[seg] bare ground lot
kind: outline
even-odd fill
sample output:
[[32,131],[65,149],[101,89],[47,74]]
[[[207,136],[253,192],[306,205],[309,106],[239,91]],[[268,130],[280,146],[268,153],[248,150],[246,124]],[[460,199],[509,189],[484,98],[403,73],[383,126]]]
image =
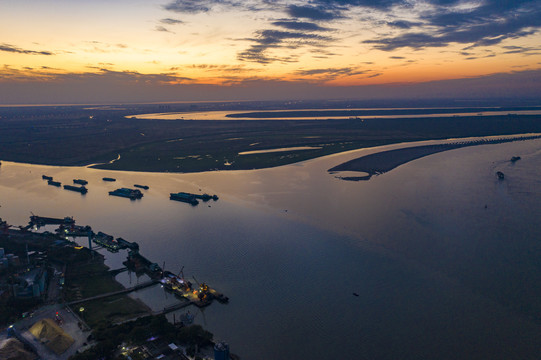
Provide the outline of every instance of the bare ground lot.
[[[37,349],[40,358],[45,360],[52,359],[67,359],[72,355],[86,343],[88,343],[87,337],[92,333],[83,326],[78,317],[68,308],[58,303],[58,305],[44,307],[34,313],[32,317],[29,317],[17,323],[15,327],[20,334]],[[31,334],[29,330],[34,324],[43,319],[55,319],[57,311],[62,320],[61,328],[76,341],[63,353],[59,355],[55,353]]]

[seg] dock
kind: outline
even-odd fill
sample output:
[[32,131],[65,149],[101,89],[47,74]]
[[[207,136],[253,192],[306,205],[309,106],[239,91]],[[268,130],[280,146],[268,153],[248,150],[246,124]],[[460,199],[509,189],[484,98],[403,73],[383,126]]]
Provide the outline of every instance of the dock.
[[53,225],[70,224],[74,224],[75,222],[73,218],[74,217],[55,218],[47,217],[43,217],[35,215],[30,216],[30,224],[33,226],[38,226]]
[[[143,273],[147,274],[152,280],[129,288],[74,301],[67,303],[67,305],[73,305],[85,302],[127,293],[155,285],[159,283],[163,285],[164,290],[172,293],[180,299],[180,303],[165,308],[157,313],[167,313],[192,305],[202,308],[208,306],[215,300],[222,303],[226,303],[230,300],[224,295],[204,283],[200,283],[194,278],[197,285],[193,287],[191,282],[184,279],[183,271],[177,275],[164,270],[156,263],[148,259],[139,252],[139,245],[135,242],[130,242],[122,238],[115,238],[111,235],[102,232],[94,233],[91,227],[76,225],[73,217],[56,218],[31,215],[29,225],[16,230],[10,229],[8,224],[0,219],[0,226],[8,235],[24,237],[38,241],[44,237],[50,238],[57,242],[61,242],[63,247],[70,244],[75,247],[77,243],[67,241],[67,236],[75,236],[88,237],[90,250],[93,251],[92,242],[111,252],[116,253],[120,250],[127,250],[128,254],[127,260],[123,263],[125,267],[109,271],[110,275],[115,276],[122,272],[130,270],[138,274]],[[34,226],[44,226],[46,225],[59,225],[54,234],[49,232],[41,233],[31,231]]]
[[85,302],[90,301],[96,300],[113,296],[128,293],[142,289],[155,285],[160,282],[156,280],[151,280],[149,281],[132,287],[117,291],[111,292],[90,297],[83,299],[72,301],[65,304],[70,306]]

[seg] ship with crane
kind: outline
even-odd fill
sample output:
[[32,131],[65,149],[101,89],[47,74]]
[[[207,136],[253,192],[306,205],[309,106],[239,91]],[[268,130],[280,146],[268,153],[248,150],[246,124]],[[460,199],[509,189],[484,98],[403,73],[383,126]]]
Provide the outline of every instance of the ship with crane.
[[189,281],[185,279],[184,272],[183,273],[184,265],[177,275],[174,274],[168,271],[164,271],[162,279],[160,281],[164,288],[177,296],[185,299],[200,307],[208,306],[215,298],[218,302],[226,303],[230,300],[224,295],[211,288],[204,282],[200,283],[194,276],[193,279],[195,282],[196,286]]

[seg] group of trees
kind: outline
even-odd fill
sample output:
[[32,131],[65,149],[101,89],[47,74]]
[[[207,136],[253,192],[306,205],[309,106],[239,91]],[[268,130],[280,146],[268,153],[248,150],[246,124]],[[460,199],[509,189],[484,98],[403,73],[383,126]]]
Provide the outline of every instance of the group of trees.
[[121,344],[132,345],[144,345],[151,338],[186,345],[189,352],[193,352],[195,348],[200,348],[212,344],[213,334],[205,330],[199,325],[192,325],[180,328],[168,322],[164,315],[158,316],[150,316],[142,318],[126,323],[114,326],[108,326],[104,323],[96,327],[93,332],[93,336],[96,341],[95,346],[81,353],[72,356],[70,360],[120,359],[125,359],[118,351]]

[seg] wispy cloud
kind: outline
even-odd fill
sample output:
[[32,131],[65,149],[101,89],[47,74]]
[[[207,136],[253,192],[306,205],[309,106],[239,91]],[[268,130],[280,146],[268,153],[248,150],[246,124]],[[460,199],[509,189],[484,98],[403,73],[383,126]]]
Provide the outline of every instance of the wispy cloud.
[[45,56],[55,55],[53,52],[49,51],[39,51],[23,49],[9,44],[0,44],[0,51],[7,52],[22,54],[35,55],[47,55]]
[[[420,49],[430,47],[445,47],[452,43],[467,44],[471,47],[479,47],[496,45],[508,39],[515,39],[524,37],[537,33],[541,27],[541,2],[532,0],[503,1],[497,0],[486,0],[482,2],[463,2],[451,0],[433,0],[425,2],[431,5],[430,9],[418,13],[420,23],[415,23],[419,29],[415,32],[404,32],[394,35],[387,35],[363,41],[367,44],[371,44],[378,50],[391,51],[406,47],[414,49]],[[387,24],[402,29],[410,29],[413,24],[396,21]]]
[[312,22],[294,21],[289,20],[275,21],[270,24],[285,28],[289,30],[312,31],[326,31],[331,30]]
[[155,31],[162,32],[168,32],[172,33],[172,31],[171,31],[165,27],[160,25],[159,25],[155,27]]
[[304,46],[321,46],[322,43],[330,42],[332,38],[324,35],[316,34],[310,32],[286,31],[267,29],[269,30],[261,30],[256,33],[256,37],[249,39],[245,39],[256,43],[238,54],[238,59],[244,61],[251,61],[265,64],[276,61],[285,62],[294,62],[298,60],[296,55],[283,56],[269,55],[267,50],[283,48],[291,50],[297,49]]
[[229,8],[234,7],[241,7],[243,6],[242,2],[233,1],[225,0],[176,0],[164,5],[164,9],[175,12],[180,13],[191,13],[191,14],[211,11],[215,7],[217,6]]
[[171,18],[165,18],[160,20],[161,23],[169,25],[173,25],[184,24],[184,22],[180,20]]
[[302,6],[292,5],[288,6],[287,10],[287,14],[295,18],[302,18],[309,19],[315,21],[327,21],[343,17],[342,16],[339,10],[332,6],[324,6],[325,4],[320,5],[322,6]]

